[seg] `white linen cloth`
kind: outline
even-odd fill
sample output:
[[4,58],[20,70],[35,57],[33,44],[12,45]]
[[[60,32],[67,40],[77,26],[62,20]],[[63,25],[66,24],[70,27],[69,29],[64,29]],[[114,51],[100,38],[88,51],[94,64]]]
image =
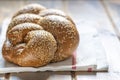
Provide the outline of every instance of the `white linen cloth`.
[[107,61],[106,56],[106,54],[104,48],[101,43],[99,39],[99,35],[96,30],[95,28],[85,27],[84,27],[77,25],[77,28],[79,32],[80,36],[80,42],[78,47],[76,51],[74,52],[72,57],[64,61],[59,62],[55,63],[51,63],[45,66],[37,68],[29,67],[21,67],[14,64],[6,61],[2,56],[2,46],[6,37],[6,32],[8,25],[10,21],[10,19],[5,19],[4,23],[3,21],[2,29],[0,37],[0,73],[4,73],[21,72],[28,72],[45,71],[107,71],[108,69]]

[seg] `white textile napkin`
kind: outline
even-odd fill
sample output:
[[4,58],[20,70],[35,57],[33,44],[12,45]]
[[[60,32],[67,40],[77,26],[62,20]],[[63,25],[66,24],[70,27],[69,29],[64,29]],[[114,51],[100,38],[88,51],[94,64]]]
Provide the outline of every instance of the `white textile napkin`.
[[99,35],[96,30],[95,28],[85,27],[84,27],[77,25],[77,28],[79,32],[80,36],[80,42],[78,47],[76,51],[74,52],[72,57],[64,61],[59,62],[55,63],[51,63],[45,66],[37,68],[29,67],[21,67],[16,65],[12,63],[10,63],[3,59],[2,54],[2,50],[1,52],[2,46],[6,37],[6,33],[7,27],[10,21],[10,19],[7,19],[3,22],[2,29],[0,37],[0,45],[1,43],[0,48],[0,73],[4,73],[21,72],[28,72],[45,71],[107,71],[108,67],[107,63],[106,54],[104,49],[99,39]]

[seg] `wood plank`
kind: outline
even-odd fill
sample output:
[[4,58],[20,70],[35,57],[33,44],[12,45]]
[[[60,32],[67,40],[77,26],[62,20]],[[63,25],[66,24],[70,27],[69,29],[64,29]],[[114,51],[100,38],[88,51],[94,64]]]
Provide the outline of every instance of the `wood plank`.
[[120,79],[119,75],[120,77],[120,73],[115,73],[111,72],[109,73],[99,73],[95,74],[97,75],[97,80],[119,80]]
[[71,80],[71,76],[69,75],[72,73],[68,72],[38,72],[34,73],[21,73],[11,74],[10,80],[41,80],[39,79],[44,80]]
[[75,71],[71,71],[71,80],[77,80],[76,76],[76,72]]
[[[120,9],[119,11],[116,9],[120,8],[117,6],[120,6],[119,2],[120,4],[120,1],[114,0],[116,1],[110,1],[112,0],[109,1],[102,1],[103,7],[105,8],[106,14],[107,14],[109,19],[111,23],[112,24],[118,38],[119,38],[118,42],[120,39],[120,29],[118,19],[120,19],[119,14]],[[114,48],[114,53],[116,53],[111,55],[111,56],[114,63],[114,65],[112,65],[114,73],[115,72],[120,72],[120,66],[119,68],[120,64],[119,61],[118,63],[119,59],[120,53],[119,55],[120,50],[119,46],[120,44],[115,42],[114,43],[113,42],[111,46],[116,46],[115,50]],[[110,52],[112,51],[108,49]],[[113,6],[112,4],[113,2]],[[111,40],[113,40],[112,38]],[[119,16],[116,16],[117,15]],[[116,54],[117,53],[119,54]]]
[[101,72],[97,72],[95,75],[95,73],[87,72],[82,73],[80,72],[75,73],[80,76],[77,76],[77,80],[119,80],[120,73],[108,72],[110,73],[107,72],[103,72],[105,73]]
[[5,73],[4,76],[4,80],[9,80],[11,75],[10,73]]
[[110,22],[111,22],[118,37],[120,40],[120,29],[119,24],[120,26],[119,21],[120,20],[119,11],[120,1],[116,0],[112,1],[113,0],[108,1],[102,0],[101,1],[105,9],[106,13],[108,16],[110,20]]
[[4,75],[2,74],[0,74],[0,80],[3,80],[4,79]]
[[[12,0],[14,1],[2,0],[0,2],[0,23],[1,25],[3,21],[6,17],[10,17],[14,14],[13,13],[17,12],[15,11],[19,9],[18,8],[22,7],[24,4],[24,2],[22,0],[18,1],[16,1]],[[14,5],[14,7],[12,6],[10,5]],[[19,3],[19,4],[18,5],[18,3]]]
[[76,72],[76,80],[97,80],[96,73],[92,72]]
[[[15,13],[18,8],[23,6],[24,4],[25,3],[21,0],[22,1],[11,1],[5,0],[1,0],[0,3],[0,34],[1,32],[1,25],[4,19],[8,17],[10,17],[14,14],[12,13]],[[12,6],[10,5],[14,5],[14,7]],[[18,3],[19,3],[19,4],[18,5]]]
[[46,7],[47,8],[62,9],[63,9],[62,5],[63,6],[62,2],[63,3],[61,0],[45,0],[47,1],[41,0],[33,0],[35,1],[31,0],[27,0],[25,3],[25,4],[29,4],[34,3],[40,4]]
[[[80,72],[76,72],[77,80],[98,80],[96,79],[101,80],[109,80],[110,78],[107,79],[107,77],[112,77],[109,75],[112,75],[111,72],[117,72],[119,73],[120,72],[119,65],[120,67],[120,63],[118,62],[120,54],[119,55],[120,49],[120,44],[116,31],[111,22],[107,13],[106,12],[106,11],[103,5],[100,1],[94,1],[96,0],[91,1],[87,0],[83,1],[85,0],[74,0],[76,1],[69,0],[71,1],[67,1],[66,5],[68,5],[67,8],[68,11],[66,12],[70,13],[70,14],[75,21],[78,26],[82,26],[85,27],[87,26],[96,28],[99,34],[100,38],[101,41],[103,46],[104,46],[106,52],[109,65],[109,74],[106,78],[102,79],[99,78],[101,77],[96,77],[100,75],[100,74],[95,75],[94,73],[90,73],[93,75],[86,75],[88,74],[82,75],[84,73]],[[115,78],[113,79],[120,79],[116,76],[120,76],[116,73],[114,75]],[[103,75],[106,73],[101,73],[101,75]],[[80,73],[82,74],[79,74]]]

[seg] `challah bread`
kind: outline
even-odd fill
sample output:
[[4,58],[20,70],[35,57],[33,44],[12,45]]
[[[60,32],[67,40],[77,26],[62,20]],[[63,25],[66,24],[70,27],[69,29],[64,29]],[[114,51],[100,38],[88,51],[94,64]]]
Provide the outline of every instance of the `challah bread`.
[[31,4],[24,7],[14,14],[13,18],[12,18],[10,23],[8,26],[8,28],[5,42],[4,43],[2,50],[3,57],[7,60],[21,66],[26,66],[37,67],[45,65],[51,62],[56,62],[64,60],[70,57],[77,47],[79,42],[79,35],[75,25],[71,18],[63,12],[59,10],[53,9],[47,9],[44,7],[40,5],[36,4]]

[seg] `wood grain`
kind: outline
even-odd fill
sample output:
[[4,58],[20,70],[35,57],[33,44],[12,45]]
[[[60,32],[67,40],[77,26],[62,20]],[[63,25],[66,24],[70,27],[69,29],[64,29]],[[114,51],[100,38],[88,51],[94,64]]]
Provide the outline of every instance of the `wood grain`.
[[5,73],[4,76],[4,80],[9,80],[10,78],[10,73]]
[[[111,8],[115,8],[110,4],[111,2],[110,0],[109,2],[107,1],[101,0],[101,2],[105,10],[106,14],[107,14],[110,21],[115,31],[118,38],[120,39],[120,29],[118,20],[119,16],[116,16],[116,12],[119,12],[115,9],[111,9]],[[113,3],[116,1],[112,2]],[[118,2],[118,1],[117,0],[117,2]],[[115,2],[115,4],[116,4],[116,3]],[[115,10],[115,11],[114,12],[114,10]]]
[[[0,24],[2,24],[3,20],[7,17],[11,17],[13,14],[14,13],[16,12],[18,8],[23,7],[21,6],[25,5],[23,1],[13,1],[15,0],[10,1],[4,0],[6,1],[2,0],[0,2]],[[12,5],[14,6],[11,6]]]
[[35,73],[21,73],[11,74],[11,76],[10,80],[71,80],[70,72],[37,72]]
[[2,73],[0,76],[0,80],[3,80],[4,79],[4,75]]
[[[112,63],[114,64],[111,63],[112,69],[113,67],[113,72],[120,72],[120,66],[119,68],[120,64],[119,61],[118,63],[119,59],[120,53],[119,55],[120,50],[119,45],[120,45],[119,40],[120,42],[120,27],[118,26],[119,22],[115,21],[119,19],[116,18],[120,16],[115,17],[117,16],[112,16],[115,14],[111,14],[114,12],[117,13],[117,11],[113,11],[117,9],[111,9],[112,5],[110,8],[111,2],[111,1],[102,1],[103,6],[108,17],[110,22],[111,22],[111,24],[113,27],[113,29],[116,34],[117,35],[113,35],[113,36],[117,36],[116,38],[115,37],[114,37],[110,40],[112,41],[114,39],[115,40],[116,39],[116,41],[113,42],[115,43],[112,43],[111,41],[111,45],[112,46],[108,46],[112,48],[112,50],[109,50],[109,47],[108,50],[109,54],[110,52],[114,52],[114,53],[109,55],[111,55],[111,62],[114,62]],[[113,0],[112,3],[114,4],[116,3],[113,3]],[[106,43],[108,43],[107,41]],[[120,4],[119,5],[120,7]]]
[[[83,1],[84,0],[80,1],[82,0],[78,0],[74,1],[68,1],[67,4],[68,5],[67,8],[68,11],[74,20],[76,20],[76,23],[80,26],[86,27],[87,26],[96,28],[99,34],[101,42],[104,47],[107,54],[108,61],[109,65],[109,71],[108,75],[104,75],[106,76],[103,75],[107,73],[96,74],[96,75],[94,74],[90,75],[86,73],[85,75],[80,75],[83,74],[82,72],[77,72],[76,71],[77,80],[108,80],[110,79],[106,77],[110,77],[112,79],[110,80],[115,80],[118,75],[116,72],[120,73],[119,72],[120,68],[119,69],[120,63],[117,61],[119,61],[120,51],[120,46],[119,46],[120,44],[117,33],[115,29],[116,26],[113,26],[113,24],[110,19],[108,14],[107,13],[105,6],[101,1],[97,0],[98,1],[93,0],[91,1],[87,0]],[[114,72],[113,79],[111,76],[112,75],[111,72]],[[103,78],[98,76],[101,75],[103,76]],[[71,5],[72,3],[72,7]],[[78,73],[82,73],[80,74]]]

